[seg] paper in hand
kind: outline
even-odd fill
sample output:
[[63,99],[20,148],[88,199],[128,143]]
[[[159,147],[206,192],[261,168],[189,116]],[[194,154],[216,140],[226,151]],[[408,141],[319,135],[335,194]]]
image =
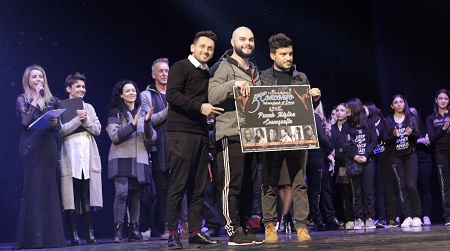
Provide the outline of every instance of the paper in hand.
[[48,111],[31,124],[29,125],[28,129],[40,128],[48,126],[48,120],[59,117],[66,109],[55,109],[57,110],[52,110]]

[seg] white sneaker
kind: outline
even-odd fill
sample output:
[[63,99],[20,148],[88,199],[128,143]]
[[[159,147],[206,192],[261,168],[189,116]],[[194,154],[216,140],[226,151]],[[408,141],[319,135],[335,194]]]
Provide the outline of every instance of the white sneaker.
[[412,220],[412,227],[420,227],[422,226],[422,222],[420,218],[418,217],[414,217]]
[[161,235],[160,239],[163,240],[168,240],[169,238],[169,231],[166,231],[162,234],[164,235]]
[[141,232],[141,235],[146,238],[149,239],[150,239],[151,235],[151,231],[150,227],[147,231],[143,232]]
[[357,230],[364,230],[365,228],[365,224],[363,220],[359,219],[358,218],[355,222],[354,229]]
[[431,224],[430,218],[428,216],[424,216],[423,219],[423,225],[426,226],[430,226]]
[[376,229],[376,228],[375,224],[374,224],[372,219],[370,218],[368,218],[365,223],[366,229]]
[[345,229],[348,230],[353,230],[354,228],[354,221],[348,221],[345,225]]
[[401,225],[402,229],[403,228],[411,227],[413,223],[412,219],[410,218],[412,217],[409,217],[405,218],[405,219]]

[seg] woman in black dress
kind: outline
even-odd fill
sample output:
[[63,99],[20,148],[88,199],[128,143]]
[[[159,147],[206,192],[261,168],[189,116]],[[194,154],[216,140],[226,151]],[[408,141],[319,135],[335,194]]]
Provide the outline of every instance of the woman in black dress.
[[52,95],[49,89],[45,72],[41,66],[33,65],[26,69],[23,76],[23,83],[24,93],[17,98],[16,109],[21,124],[24,129],[19,141],[19,155],[24,175],[23,195],[16,240],[14,249],[31,248],[42,248],[61,247],[65,246],[65,240],[61,212],[60,201],[56,179],[56,174],[58,146],[55,132],[59,131],[60,126],[56,118],[48,120],[47,126],[32,129],[28,129],[29,125],[49,110],[57,109],[58,99]]

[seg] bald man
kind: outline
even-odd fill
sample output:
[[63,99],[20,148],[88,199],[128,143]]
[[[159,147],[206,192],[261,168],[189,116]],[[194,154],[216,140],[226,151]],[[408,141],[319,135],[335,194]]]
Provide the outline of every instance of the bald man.
[[218,164],[223,186],[222,194],[223,212],[226,221],[225,228],[230,237],[228,245],[241,245],[262,244],[264,240],[256,237],[246,228],[245,217],[251,213],[253,184],[256,179],[257,169],[256,153],[242,153],[236,111],[233,94],[233,86],[239,87],[244,96],[249,96],[251,86],[261,85],[256,63],[251,59],[255,46],[253,31],[246,27],[239,27],[234,31],[230,42],[233,48],[226,51],[215,65],[211,67],[208,94],[210,104],[224,108],[224,113],[216,117],[216,147],[218,155]]

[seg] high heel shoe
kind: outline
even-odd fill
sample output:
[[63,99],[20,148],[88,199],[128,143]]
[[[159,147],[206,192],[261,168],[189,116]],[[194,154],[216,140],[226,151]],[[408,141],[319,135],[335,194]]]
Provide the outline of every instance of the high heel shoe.
[[296,229],[294,224],[293,219],[291,215],[286,215],[285,220],[286,218],[285,224],[286,234],[296,233]]
[[279,222],[278,225],[278,227],[277,232],[280,233],[285,233],[286,229],[286,216],[282,216],[282,217]]

